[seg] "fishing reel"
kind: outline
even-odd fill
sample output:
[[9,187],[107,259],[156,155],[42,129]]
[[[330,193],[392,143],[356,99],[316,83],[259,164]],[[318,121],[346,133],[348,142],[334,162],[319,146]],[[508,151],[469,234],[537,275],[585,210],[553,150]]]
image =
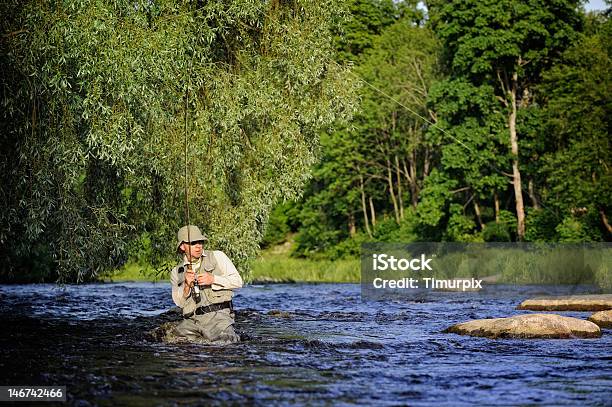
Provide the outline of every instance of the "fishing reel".
[[196,304],[200,302],[201,298],[200,287],[197,281],[197,279],[194,283],[193,290],[193,297]]
[[[193,287],[191,293],[191,295],[194,300],[196,304],[200,302],[201,298],[201,288],[198,282],[197,276],[197,272],[194,276]],[[187,270],[191,271],[192,269],[191,265],[187,265]]]
[[195,276],[192,294],[195,302],[197,304],[200,302],[201,298],[201,289],[199,283],[198,284],[197,273]]

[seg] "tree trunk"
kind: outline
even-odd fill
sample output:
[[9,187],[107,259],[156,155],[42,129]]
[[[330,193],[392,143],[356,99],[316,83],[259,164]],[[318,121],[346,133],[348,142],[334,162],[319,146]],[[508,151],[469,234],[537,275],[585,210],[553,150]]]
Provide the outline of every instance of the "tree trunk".
[[425,150],[424,158],[423,173],[423,179],[424,179],[429,175],[430,165],[430,151],[428,147],[426,147]]
[[500,201],[497,192],[495,192],[494,195],[494,199],[495,217],[495,222],[498,223],[499,223],[500,208]]
[[356,233],[356,226],[355,217],[353,213],[351,211],[348,216],[348,225],[349,233],[350,237],[354,237]]
[[369,202],[371,217],[371,221],[373,228],[376,224],[376,217],[375,210],[373,202],[371,195],[369,198]]
[[398,156],[396,154],[395,156],[396,178],[397,183],[398,197],[399,215],[402,220],[404,219],[404,209],[402,193],[401,178],[401,176]]
[[365,196],[363,178],[363,177],[360,173],[360,185],[361,199],[363,215],[364,216],[364,220],[366,231],[369,237],[372,237],[371,229],[370,229],[367,211]]
[[394,209],[394,213],[397,225],[398,224],[400,223],[399,212],[397,201],[395,195],[393,184],[392,175],[391,164],[388,158],[387,158],[386,162],[387,166],[387,179],[390,193]]
[[411,158],[409,161],[410,170],[409,170],[405,160],[402,159],[402,163],[405,174],[409,184],[411,194],[411,198],[412,206],[416,209],[418,201],[418,186],[414,177],[416,177],[416,171],[414,171],[414,166]]
[[474,208],[477,219],[478,222],[481,230],[484,230],[485,226],[482,221],[481,212],[476,198],[474,198],[473,203]]
[[603,208],[599,210],[599,211],[602,222],[609,234],[612,234],[612,227],[609,222],[605,212]]
[[537,197],[535,193],[533,180],[530,178],[528,182],[528,191],[530,199],[531,199],[532,205],[534,209],[539,210],[540,206]]
[[412,158],[409,163],[410,167],[411,177],[411,183],[412,203],[414,208],[416,209],[418,203],[419,189],[417,181],[418,180],[417,167],[417,161],[416,150],[413,150],[412,154]]
[[510,135],[511,150],[513,157],[513,162],[512,166],[513,172],[513,184],[515,196],[515,205],[517,217],[517,236],[519,241],[524,240],[525,234],[525,216],[522,192],[521,176],[519,168],[519,155],[518,136],[516,130],[517,103],[516,98],[518,83],[518,73],[516,70],[512,75],[512,83],[510,89],[511,108],[508,120]]

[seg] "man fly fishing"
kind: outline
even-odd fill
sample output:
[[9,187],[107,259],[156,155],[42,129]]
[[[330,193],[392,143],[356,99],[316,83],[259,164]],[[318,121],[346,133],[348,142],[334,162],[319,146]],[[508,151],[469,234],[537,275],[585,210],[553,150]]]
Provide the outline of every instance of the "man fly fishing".
[[226,254],[221,251],[205,250],[203,246],[208,240],[196,225],[182,226],[177,233],[177,252],[183,259],[171,272],[172,297],[176,305],[181,308],[183,313],[183,321],[174,329],[177,336],[191,341],[220,344],[238,342],[240,338],[233,329],[234,319],[232,300],[234,289],[242,288],[243,282],[236,268]]

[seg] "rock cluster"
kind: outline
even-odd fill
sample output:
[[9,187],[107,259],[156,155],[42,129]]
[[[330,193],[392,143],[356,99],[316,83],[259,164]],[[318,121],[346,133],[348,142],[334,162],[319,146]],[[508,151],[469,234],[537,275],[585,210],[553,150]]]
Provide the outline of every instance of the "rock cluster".
[[446,329],[444,333],[454,333],[473,336],[493,338],[556,338],[560,339],[569,338],[596,338],[601,336],[601,328],[612,328],[612,294],[603,294],[601,295],[583,295],[538,297],[524,301],[516,308],[521,309],[543,311],[599,311],[590,316],[588,321],[552,314],[526,314],[505,318],[485,319],[475,320],[454,325]]

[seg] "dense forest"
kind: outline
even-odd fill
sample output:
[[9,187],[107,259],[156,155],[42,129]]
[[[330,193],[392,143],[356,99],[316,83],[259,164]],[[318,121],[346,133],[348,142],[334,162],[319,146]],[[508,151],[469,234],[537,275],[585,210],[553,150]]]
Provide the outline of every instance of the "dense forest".
[[350,19],[335,43],[339,61],[350,61],[360,82],[358,107],[352,121],[344,128],[321,135],[321,162],[315,166],[311,182],[300,200],[284,203],[274,209],[264,244],[280,243],[293,231],[296,244],[293,255],[315,258],[356,256],[362,242],[456,241],[461,242],[578,242],[611,241],[612,233],[610,218],[612,197],[610,118],[612,113],[611,36],[610,12],[585,14],[579,1],[429,1],[426,11],[418,8],[416,2],[358,1],[351,2]]
[[197,2],[162,0],[39,2],[11,0],[0,4],[1,36],[0,200],[0,276],[3,281],[86,281],[124,264],[129,258],[159,266],[173,257],[173,238],[187,216],[207,232],[213,246],[226,251],[241,267],[260,249],[295,237],[294,256],[335,258],[356,256],[363,241],[531,241],[578,242],[612,240],[611,115],[611,12],[585,14],[580,1],[457,0],[428,2],[380,0],[320,1],[299,0],[250,2],[245,0]]

